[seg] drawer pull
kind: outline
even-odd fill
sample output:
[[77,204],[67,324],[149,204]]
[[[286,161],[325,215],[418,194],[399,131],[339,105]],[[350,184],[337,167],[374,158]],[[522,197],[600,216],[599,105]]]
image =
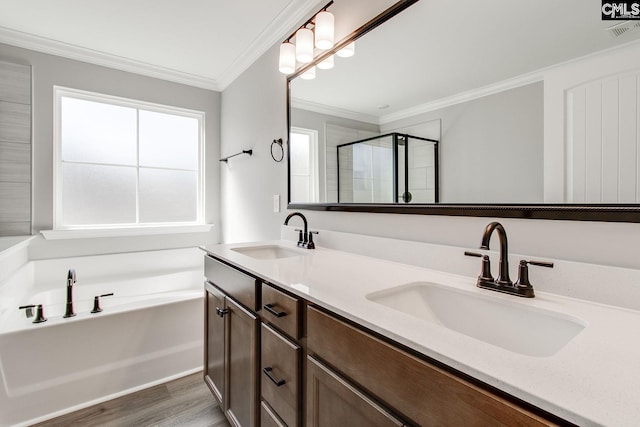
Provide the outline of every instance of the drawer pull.
[[221,309],[218,307],[216,307],[216,313],[219,317],[223,318],[229,311],[229,309]]
[[282,386],[287,382],[283,379],[278,380],[273,377],[271,373],[273,369],[272,367],[266,367],[262,370],[272,382],[278,387]]
[[264,307],[264,309],[273,315],[279,318],[283,317],[287,315],[287,313],[283,311],[278,311],[274,310],[274,307],[276,307],[276,304],[265,304]]

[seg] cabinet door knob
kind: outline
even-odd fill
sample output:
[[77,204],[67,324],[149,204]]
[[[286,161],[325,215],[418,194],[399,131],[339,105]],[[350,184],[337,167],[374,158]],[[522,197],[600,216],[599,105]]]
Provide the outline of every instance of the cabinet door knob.
[[278,387],[282,386],[283,385],[287,382],[283,379],[278,380],[274,378],[272,374],[271,373],[273,369],[272,367],[266,367],[262,370],[272,382]]
[[283,317],[287,315],[287,313],[283,311],[278,311],[274,310],[274,307],[276,307],[276,304],[265,304],[263,308],[270,313],[278,318]]
[[221,318],[229,312],[229,309],[221,309],[218,307],[216,307],[216,314]]

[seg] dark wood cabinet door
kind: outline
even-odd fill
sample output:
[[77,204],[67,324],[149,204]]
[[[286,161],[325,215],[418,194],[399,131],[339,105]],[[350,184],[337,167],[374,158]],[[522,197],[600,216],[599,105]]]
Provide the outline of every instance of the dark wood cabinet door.
[[225,339],[226,333],[224,316],[221,316],[225,307],[225,298],[224,294],[209,284],[206,284],[205,321],[205,372],[204,370],[205,381],[220,404],[222,409],[225,410],[225,386],[226,382],[225,373]]
[[259,363],[258,352],[258,342],[259,322],[256,316],[242,307],[228,297],[226,301],[228,311],[225,317],[228,324],[227,345],[228,351],[227,355],[228,383],[227,403],[225,413],[231,423],[239,427],[253,427],[258,425],[258,410],[257,387]]
[[404,426],[403,422],[396,418],[375,402],[336,373],[311,356],[307,356],[307,427],[333,427],[338,426],[361,427],[371,427]]

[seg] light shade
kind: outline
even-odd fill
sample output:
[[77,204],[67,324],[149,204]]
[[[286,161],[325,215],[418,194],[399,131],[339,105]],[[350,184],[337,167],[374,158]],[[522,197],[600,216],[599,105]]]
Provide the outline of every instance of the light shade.
[[307,80],[311,80],[315,78],[316,76],[316,67],[314,66],[300,75],[301,78]]
[[314,38],[313,33],[310,29],[304,28],[300,28],[296,33],[295,39],[295,43],[296,59],[301,63],[308,63],[312,61],[314,56]]
[[354,56],[355,52],[355,42],[351,42],[343,48],[338,51],[337,54],[340,57],[349,57]]
[[280,48],[279,61],[279,71],[284,74],[290,74],[295,71],[296,63],[296,51],[295,47],[292,43],[286,42],[281,44]]
[[332,55],[330,56],[324,60],[322,62],[318,63],[317,68],[322,69],[330,69],[334,67],[334,55]]
[[318,49],[325,50],[332,48],[334,45],[334,16],[330,12],[324,11],[318,13],[315,18],[315,45]]

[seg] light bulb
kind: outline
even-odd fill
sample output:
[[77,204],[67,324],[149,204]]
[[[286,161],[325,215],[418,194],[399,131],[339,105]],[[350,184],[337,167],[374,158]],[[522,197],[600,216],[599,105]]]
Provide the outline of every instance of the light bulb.
[[318,63],[317,68],[322,69],[330,69],[334,67],[334,55],[332,55],[330,56],[324,60],[322,62]]
[[318,49],[325,50],[332,48],[334,45],[334,16],[330,12],[324,11],[318,13],[315,18],[315,45]]
[[343,48],[338,51],[337,54],[340,57],[349,57],[354,56],[355,52],[355,42],[351,42]]
[[303,79],[307,80],[311,80],[315,78],[316,76],[316,67],[314,66],[309,69],[299,76]]
[[295,41],[296,59],[301,63],[310,63],[313,59],[313,52],[314,48],[313,33],[310,29],[304,28],[300,28],[296,33]]
[[290,74],[294,72],[296,64],[295,51],[295,45],[289,42],[281,43],[280,49],[279,64],[279,71],[284,74]]

